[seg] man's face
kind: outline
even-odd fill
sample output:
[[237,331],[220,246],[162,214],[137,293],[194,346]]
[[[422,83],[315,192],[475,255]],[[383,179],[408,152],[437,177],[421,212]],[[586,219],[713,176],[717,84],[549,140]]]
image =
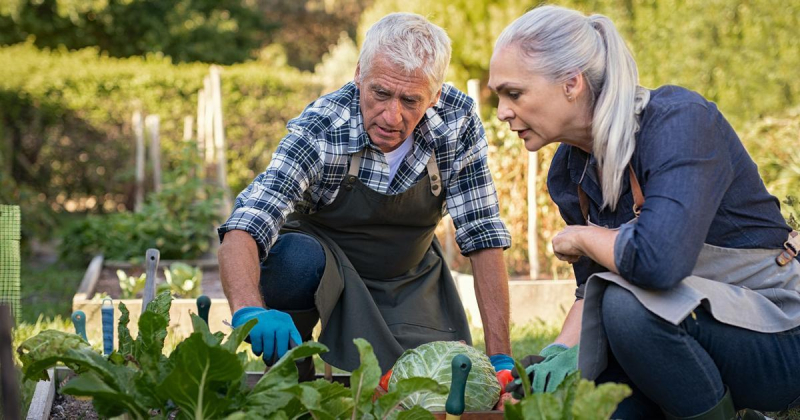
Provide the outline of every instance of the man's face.
[[370,72],[362,78],[358,67],[356,71],[356,83],[360,90],[360,104],[365,128],[371,140],[385,153],[395,150],[411,133],[424,116],[426,110],[435,104],[438,100],[441,90],[434,95],[431,94],[428,80],[420,70],[408,75],[396,66],[379,57],[372,65]]

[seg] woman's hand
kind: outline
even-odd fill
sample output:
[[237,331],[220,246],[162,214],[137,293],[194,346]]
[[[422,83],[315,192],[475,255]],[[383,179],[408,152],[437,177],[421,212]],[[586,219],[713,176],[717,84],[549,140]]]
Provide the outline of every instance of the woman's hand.
[[577,262],[580,257],[585,256],[603,266],[612,272],[618,273],[614,257],[614,247],[618,231],[596,226],[588,226],[570,225],[560,232],[551,240],[555,256],[561,260],[571,263]]
[[573,225],[567,227],[556,235],[552,240],[552,244],[555,255],[558,259],[571,263],[577,262],[580,257],[586,255],[583,249],[583,238],[587,233],[587,226],[577,226]]

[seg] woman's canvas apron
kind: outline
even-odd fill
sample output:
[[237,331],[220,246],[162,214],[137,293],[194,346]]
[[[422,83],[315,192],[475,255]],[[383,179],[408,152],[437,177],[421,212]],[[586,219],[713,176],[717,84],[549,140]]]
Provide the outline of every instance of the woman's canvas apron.
[[[619,275],[609,272],[594,274],[588,279],[585,290],[578,366],[584,378],[594,380],[607,366],[607,340],[602,320],[602,298],[608,283],[614,283],[631,292],[646,309],[674,325],[679,325],[694,309],[702,305],[718,322],[755,331],[769,333],[784,331],[800,326],[800,262],[794,260],[783,266],[776,263],[776,257],[781,253],[781,249],[733,249],[704,244],[692,273],[672,289],[665,291],[643,289],[630,283]],[[644,197],[633,170],[629,168],[631,188],[634,196],[634,212],[638,217],[638,211],[644,202]],[[588,199],[579,186],[579,196],[583,213],[588,225],[592,224],[588,217]]]
[[282,230],[307,233],[319,240],[325,250],[326,264],[321,282],[315,294],[315,301],[323,326],[319,341],[329,347],[330,352],[322,355],[323,360],[336,367],[351,371],[360,366],[359,356],[352,339],[360,337],[369,340],[384,372],[391,368],[403,351],[427,342],[441,340],[463,340],[471,344],[467,319],[455,285],[434,234],[435,228],[441,218],[445,195],[434,154],[427,164],[428,176],[403,193],[392,195],[379,194],[361,182],[358,176],[362,152],[352,155],[349,169],[333,202],[311,215],[292,214]]

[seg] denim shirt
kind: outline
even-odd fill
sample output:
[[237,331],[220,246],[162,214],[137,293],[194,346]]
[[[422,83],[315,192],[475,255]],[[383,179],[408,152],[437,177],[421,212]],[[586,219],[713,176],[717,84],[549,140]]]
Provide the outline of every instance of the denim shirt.
[[[609,228],[620,228],[614,247],[614,257],[619,274],[634,285],[651,289],[669,289],[691,274],[704,243],[727,248],[775,248],[777,255],[791,230],[782,216],[778,199],[768,193],[758,173],[757,167],[732,128],[714,104],[696,93],[677,86],[665,86],[651,91],[650,100],[642,113],[631,163],[646,199],[637,223],[626,223],[634,218],[632,195],[627,174],[623,178],[622,194],[615,210],[602,209],[602,192],[598,176],[596,159],[577,148],[564,144],[560,145],[552,161],[547,182],[551,196],[567,225],[584,225],[576,189],[579,183],[590,199],[589,217],[593,223]],[[576,297],[583,298],[583,285],[592,274],[609,270],[583,256],[573,265],[578,286]]]

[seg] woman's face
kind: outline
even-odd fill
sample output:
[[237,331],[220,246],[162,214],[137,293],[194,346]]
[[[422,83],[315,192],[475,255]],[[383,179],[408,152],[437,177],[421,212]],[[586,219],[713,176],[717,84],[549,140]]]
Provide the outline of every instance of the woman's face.
[[[536,151],[553,142],[565,142],[591,151],[590,124],[585,109],[581,104],[582,80],[580,75],[564,83],[557,84],[540,75],[528,70],[528,60],[520,54],[516,47],[509,46],[495,52],[490,63],[489,88],[499,96],[498,119],[509,123],[511,130],[517,132],[528,151]],[[575,80],[581,85],[581,89],[576,89]]]

